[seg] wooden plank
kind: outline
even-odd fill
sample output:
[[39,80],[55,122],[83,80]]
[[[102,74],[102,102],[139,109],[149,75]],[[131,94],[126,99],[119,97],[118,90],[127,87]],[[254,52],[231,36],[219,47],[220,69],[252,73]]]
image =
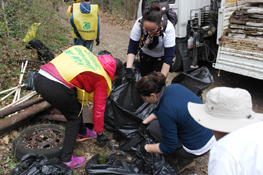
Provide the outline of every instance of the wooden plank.
[[237,29],[250,30],[259,31],[263,31],[263,28],[248,26],[244,25],[230,24],[230,28],[233,29]]
[[51,106],[48,102],[44,101],[35,105],[25,109],[17,114],[15,114],[6,119],[1,121],[0,124],[0,135],[2,135],[7,132],[13,129],[14,128],[21,126],[25,120],[33,116],[38,113],[43,111],[51,107]]
[[230,23],[235,24],[241,24],[246,25],[247,22],[258,23],[263,23],[263,20],[261,19],[249,18],[249,17],[248,15],[244,15],[242,16],[231,16],[230,19]]
[[2,118],[6,116],[15,112],[17,112],[28,107],[40,102],[44,101],[44,100],[41,96],[40,98],[36,97],[35,98],[28,100],[23,103],[19,104],[15,106],[12,106],[0,111],[0,118]]
[[261,14],[262,16],[263,12],[263,8],[255,7],[253,8],[251,8],[247,10],[247,13],[250,14]]
[[263,15],[257,14],[247,14],[252,18],[263,19]]

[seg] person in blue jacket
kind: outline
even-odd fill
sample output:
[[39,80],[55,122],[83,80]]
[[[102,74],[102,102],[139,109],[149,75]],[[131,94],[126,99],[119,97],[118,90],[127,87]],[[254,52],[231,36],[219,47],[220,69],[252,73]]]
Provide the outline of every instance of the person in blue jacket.
[[[188,102],[192,102],[201,104],[203,103],[199,97],[185,87],[179,84],[172,84],[166,87],[165,84],[166,78],[161,72],[154,72],[141,78],[136,85],[136,89],[144,101],[148,102],[152,104],[156,104],[154,111],[143,121],[139,129],[140,132],[144,134],[148,128],[149,134],[157,143],[155,144],[146,144],[144,147],[145,151],[165,154],[169,160],[173,159],[173,161],[168,161],[175,170],[179,173],[186,169],[195,165],[194,158],[196,158],[205,155],[212,147],[217,142],[212,132],[212,131],[198,124],[191,116],[187,107]],[[174,159],[178,159],[178,163],[175,163]]]
[[90,0],[84,0],[84,2],[80,3],[74,3],[72,7],[71,15],[70,20],[71,26],[73,27],[74,31],[78,38],[76,42],[74,42],[74,45],[82,45],[92,52],[93,45],[93,41],[96,40],[96,45],[100,45],[100,38],[99,40],[100,34],[99,16],[98,11],[99,9],[97,4],[90,4]]

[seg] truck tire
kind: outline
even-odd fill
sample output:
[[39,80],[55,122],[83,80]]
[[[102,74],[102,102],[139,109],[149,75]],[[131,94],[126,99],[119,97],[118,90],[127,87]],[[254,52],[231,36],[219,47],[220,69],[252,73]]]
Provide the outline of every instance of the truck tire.
[[13,149],[15,157],[17,160],[21,160],[21,158],[25,155],[29,153],[36,153],[45,155],[48,159],[56,157],[58,157],[61,155],[64,141],[65,129],[65,127],[55,124],[38,124],[40,125],[35,125],[27,128],[17,135],[13,142]]
[[176,47],[175,56],[173,59],[173,60],[170,70],[172,72],[180,71],[183,67],[182,59],[180,53],[179,49],[177,48],[179,47]]

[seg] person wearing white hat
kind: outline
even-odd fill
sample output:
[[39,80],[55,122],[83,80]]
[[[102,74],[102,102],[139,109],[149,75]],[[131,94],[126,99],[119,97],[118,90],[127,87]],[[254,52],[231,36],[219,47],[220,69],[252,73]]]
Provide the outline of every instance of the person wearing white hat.
[[188,109],[192,117],[201,125],[209,129],[211,129],[218,141],[216,145],[210,150],[210,154],[208,168],[208,174],[217,175],[227,174],[228,175],[256,175],[263,174],[263,141],[261,133],[263,133],[263,114],[255,113],[252,109],[252,101],[250,93],[246,90],[238,88],[220,87],[216,87],[209,91],[206,96],[206,104],[200,104],[189,102],[188,105]]

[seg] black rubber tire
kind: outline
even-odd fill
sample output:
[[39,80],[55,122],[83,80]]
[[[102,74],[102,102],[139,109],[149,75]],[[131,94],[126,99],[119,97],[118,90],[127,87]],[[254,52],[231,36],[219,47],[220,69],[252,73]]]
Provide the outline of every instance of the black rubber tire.
[[175,55],[176,55],[174,59],[170,68],[170,72],[174,72],[182,70],[183,66],[181,55],[179,50],[177,46],[176,48]]
[[60,125],[54,124],[38,124],[40,125],[35,125],[27,128],[17,135],[13,142],[13,151],[16,159],[19,160],[25,155],[29,153],[36,153],[45,155],[48,159],[56,157],[58,157],[60,158],[62,151],[64,141],[64,137],[62,143],[58,144],[58,145],[53,147],[53,148],[48,149],[32,148],[28,148],[23,141],[24,136],[30,132],[34,131],[36,129],[44,130],[45,129],[55,129],[60,131],[63,135],[64,136],[65,134],[65,127]]

